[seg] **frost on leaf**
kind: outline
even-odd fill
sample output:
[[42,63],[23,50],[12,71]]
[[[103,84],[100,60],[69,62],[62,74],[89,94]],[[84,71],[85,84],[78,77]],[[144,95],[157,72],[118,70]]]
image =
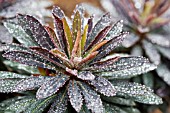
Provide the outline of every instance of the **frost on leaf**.
[[56,97],[54,102],[51,106],[49,111],[47,112],[50,113],[65,113],[66,109],[67,111],[67,106],[68,100],[67,91],[65,90],[63,90],[59,92]]
[[77,77],[83,80],[92,80],[96,77],[89,71],[82,71],[78,73]]
[[0,71],[0,79],[14,78],[28,78],[28,76],[23,75],[15,73],[3,71]]
[[52,95],[58,91],[60,87],[62,87],[69,78],[70,77],[62,74],[58,75],[54,76],[56,77],[52,77],[48,80],[44,81],[44,82],[38,90],[36,94],[36,98],[39,99],[45,98]]
[[23,80],[20,78],[8,78],[6,79],[0,79],[0,92],[7,93],[11,92],[15,92],[15,90],[14,90],[16,85],[20,82],[19,81]]
[[150,88],[140,84],[136,83],[123,82],[119,81],[112,81],[112,83],[115,88],[117,92],[117,96],[122,96],[126,98],[129,98],[133,100],[141,103],[152,104],[160,104],[162,103],[162,99],[156,95],[154,94],[153,90],[150,89]]
[[110,39],[107,43],[98,50],[99,52],[99,53],[93,61],[95,61],[99,60],[107,55],[115,49],[124,39],[128,33],[129,32],[124,32],[119,35]]
[[83,102],[82,96],[80,90],[80,89],[75,80],[70,80],[69,84],[68,93],[70,100],[70,102],[74,109],[78,112],[80,112]]
[[110,104],[104,103],[105,108],[105,112],[108,113],[128,113],[122,109],[121,108]]
[[22,28],[22,27],[14,23],[10,22],[5,22],[4,25],[13,36],[14,37],[22,44],[23,44],[23,45],[28,47],[29,46],[37,46],[37,44],[33,39],[32,41],[31,37],[27,34],[26,33]]
[[99,76],[95,77],[95,79],[88,82],[90,83],[90,84],[94,86],[96,90],[102,94],[103,94],[107,96],[115,96],[116,95],[116,91],[114,87],[114,86],[106,79],[102,77]]
[[109,40],[113,37],[117,36],[118,35],[122,32],[123,28],[123,20],[119,20],[121,21],[116,22],[112,27],[108,34],[106,35],[106,39]]
[[87,37],[86,46],[87,47],[93,39],[95,37],[96,37],[99,32],[103,30],[103,28],[104,28],[110,24],[110,15],[111,14],[107,13],[106,14],[102,16],[98,22],[96,23],[91,32],[89,36]]
[[14,90],[15,91],[17,92],[20,91],[32,90],[41,86],[45,81],[49,79],[48,77],[39,76],[37,77],[31,77],[24,79],[17,83],[17,84]]
[[81,82],[80,84],[80,82],[78,83],[81,88],[82,93],[83,93],[84,98],[87,108],[89,109],[94,113],[104,113],[104,109],[102,103],[102,102],[99,95],[92,89],[84,83]]
[[52,42],[52,40],[51,40],[49,35],[45,29],[38,20],[33,17],[28,15],[24,15],[18,14],[17,18],[19,23],[19,24],[30,37],[34,37],[32,39],[36,41],[40,46],[45,48],[49,50],[55,48],[54,44]]
[[145,73],[149,71],[154,70],[156,67],[156,65],[152,64],[148,61],[149,60],[143,57],[137,57],[133,56],[131,57],[121,57],[111,65],[107,65],[102,67],[94,68],[92,69],[97,72],[101,72],[99,73],[95,73],[98,75],[102,75],[100,76],[107,77],[109,79],[121,79],[130,78],[135,76],[139,74]]
[[30,105],[25,111],[24,113],[42,113],[47,106],[49,106],[49,104],[53,102],[56,96],[57,95],[53,95],[51,96],[50,96],[47,98],[39,100],[37,100]]
[[16,101],[12,103],[7,107],[6,108],[5,110],[19,113],[22,112],[24,112],[30,105],[36,101],[36,99],[34,97],[26,96],[22,98],[17,100]]

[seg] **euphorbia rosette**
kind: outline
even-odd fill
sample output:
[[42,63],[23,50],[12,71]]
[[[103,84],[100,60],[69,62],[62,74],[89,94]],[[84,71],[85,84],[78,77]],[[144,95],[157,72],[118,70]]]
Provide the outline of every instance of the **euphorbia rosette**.
[[[73,14],[72,25],[68,24],[63,12],[58,6],[53,8],[52,12],[54,20],[55,31],[48,26],[43,26],[38,20],[31,16],[19,14],[17,16],[17,22],[9,22],[5,23],[6,26],[11,33],[16,36],[17,33],[25,34],[18,38],[21,45],[17,44],[12,44],[4,45],[3,48],[5,52],[3,56],[11,60],[27,65],[37,67],[41,74],[29,76],[24,76],[17,74],[12,74],[8,72],[2,72],[0,76],[0,92],[20,92],[22,91],[38,89],[36,93],[36,100],[30,102],[29,108],[22,111],[31,112],[47,106],[52,102],[49,113],[55,113],[64,112],[67,108],[68,99],[73,107],[77,112],[83,112],[82,105],[85,104],[89,110],[95,113],[104,113],[104,108],[100,95],[110,97],[117,96],[129,98],[139,102],[153,104],[159,104],[163,101],[157,96],[156,96],[150,88],[137,84],[119,81],[111,81],[113,80],[130,78],[139,74],[147,72],[156,68],[156,66],[150,63],[146,58],[142,57],[133,56],[109,55],[123,40],[129,32],[122,32],[123,23],[122,25],[122,20],[113,24],[110,20],[110,15],[107,13],[101,17],[97,23],[93,26],[93,15],[89,19],[84,27],[84,10],[81,6],[77,6]],[[45,105],[40,102],[44,101]],[[10,86],[7,82],[11,82]],[[108,105],[104,107],[109,107]]]

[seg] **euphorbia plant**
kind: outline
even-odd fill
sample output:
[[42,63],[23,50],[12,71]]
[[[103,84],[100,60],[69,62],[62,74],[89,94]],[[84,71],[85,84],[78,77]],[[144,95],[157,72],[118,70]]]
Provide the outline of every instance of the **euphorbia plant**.
[[[0,72],[0,92],[6,93],[13,92],[17,92],[26,95],[21,97],[3,101],[0,105],[2,111],[28,112],[35,113],[43,112],[45,108],[50,113],[60,113],[71,112],[69,106],[77,112],[83,112],[87,113],[91,112],[96,113],[113,112],[123,112],[128,111],[137,113],[139,111],[131,106],[135,106],[134,101],[150,104],[162,104],[162,99],[155,95],[151,89],[143,85],[135,83],[127,82],[128,79],[142,73],[147,72],[156,68],[156,65],[150,63],[146,58],[138,56],[109,55],[123,40],[128,33],[122,31],[122,21],[119,21],[114,24],[110,21],[110,15],[107,13],[101,17],[97,23],[93,26],[93,17],[90,17],[86,24],[84,21],[84,9],[78,5],[74,11],[71,25],[68,24],[63,12],[58,6],[53,8],[52,12],[54,19],[54,30],[48,26],[44,26],[34,17],[27,15],[18,14],[15,21],[6,22],[5,25],[8,29],[15,37],[18,36],[19,42],[22,44],[7,44],[2,46],[5,52],[3,56],[8,59],[27,65],[37,67],[41,74],[33,74],[30,76],[26,76],[10,72]],[[22,93],[25,91],[29,91],[29,93]],[[125,104],[127,107],[120,106]]]
[[[124,41],[123,45],[128,48],[130,48],[132,54],[137,53],[142,55],[146,55],[149,59],[152,62],[156,64],[160,64],[156,70],[157,74],[169,85],[170,85],[169,78],[170,71],[166,63],[166,61],[170,61],[170,37],[169,39],[170,32],[169,27],[170,29],[170,17],[169,19],[170,13],[170,0],[147,0],[137,1],[135,2],[131,0],[126,0],[128,1],[122,0],[111,0],[111,1],[118,12],[119,16],[125,20],[127,21],[126,26],[127,30],[131,32],[129,36],[126,41]],[[166,59],[165,61],[163,60]]]

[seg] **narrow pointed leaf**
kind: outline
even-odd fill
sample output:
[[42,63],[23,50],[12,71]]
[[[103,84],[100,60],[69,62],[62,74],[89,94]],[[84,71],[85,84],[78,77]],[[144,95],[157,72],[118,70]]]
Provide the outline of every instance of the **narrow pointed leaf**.
[[108,41],[108,43],[106,43],[103,47],[99,49],[99,53],[95,59],[92,61],[96,61],[104,57],[114,50],[124,39],[128,33],[126,32],[125,32],[121,34],[120,35],[115,37]]
[[40,88],[38,90],[36,94],[36,98],[39,99],[45,98],[52,95],[58,91],[60,87],[62,87],[69,78],[70,77],[62,74],[60,75],[58,75],[54,77],[52,77],[48,80],[44,82]]
[[64,16],[64,12],[59,8],[61,7],[55,6],[54,6],[52,10],[53,13],[60,19],[64,18],[65,14]]
[[113,37],[117,36],[118,35],[122,32],[123,28],[123,20],[119,20],[121,21],[116,22],[112,27],[110,31],[108,33],[105,38],[108,40],[109,40]]
[[27,15],[23,15],[19,14],[17,17],[17,18],[19,22],[19,24],[29,36],[34,37],[34,39],[40,46],[45,48],[49,50],[55,48],[55,47],[52,41],[51,40],[49,35],[45,29],[38,20],[31,16]]
[[72,79],[69,83],[68,93],[70,100],[70,102],[73,108],[78,112],[80,112],[81,108],[83,104],[83,101],[79,86],[77,85],[76,81],[72,81]]
[[28,78],[28,76],[23,75],[11,72],[1,71],[0,72],[0,79],[13,78]]
[[90,43],[94,38],[95,37],[96,37],[99,32],[103,30],[103,28],[104,28],[110,24],[110,15],[111,14],[107,13],[100,18],[100,19],[95,25],[91,32],[87,38],[86,45],[86,49]]
[[34,77],[35,76],[24,79],[17,83],[17,85],[16,85],[14,90],[17,92],[20,91],[32,90],[41,86],[45,81],[49,79],[48,77],[44,77],[42,76]]
[[86,51],[88,51],[90,49],[96,44],[102,41],[103,37],[104,39],[110,29],[110,26],[106,26],[102,31],[98,33],[98,35],[92,40],[93,41],[89,43],[91,44],[87,47]]
[[18,25],[13,23],[7,22],[3,24],[5,25],[4,26],[8,29],[9,33],[11,33],[13,36],[14,37],[22,44],[26,46],[38,46],[38,45],[25,31],[21,28],[22,27]]
[[73,36],[73,41],[75,41],[77,36],[77,31],[81,31],[81,19],[79,11],[77,11],[74,16],[72,28]]
[[65,90],[63,90],[58,93],[54,102],[51,106],[49,111],[47,112],[50,113],[65,113],[66,109],[67,111],[68,98],[67,91]]
[[156,65],[152,64],[148,61],[149,60],[143,57],[135,57],[131,56],[133,57],[120,57],[116,62],[111,65],[107,65],[96,68],[94,66],[94,71],[99,72],[101,73],[95,73],[100,76],[107,77],[109,79],[125,79],[133,77],[139,74],[145,73],[149,71],[154,70],[156,67]]
[[4,55],[3,53],[3,56],[11,60],[16,61],[20,63],[25,64],[31,66],[46,68],[50,69],[54,69],[55,67],[51,65],[49,65],[50,62],[45,59],[44,59],[41,57],[35,55],[35,53],[33,56],[33,53],[24,52],[16,51],[12,51],[8,52],[7,51]]
[[95,87],[96,91],[97,91],[106,96],[115,96],[116,94],[116,90],[112,84],[106,79],[102,77],[98,76],[96,77],[94,78],[96,79],[89,81],[88,82]]
[[16,92],[15,88],[18,83],[23,79],[25,78],[7,78],[5,79],[0,79],[0,84],[1,88],[0,86],[0,92],[5,93]]
[[47,26],[45,26],[45,28],[47,31],[50,37],[56,48],[61,48],[60,45],[58,38],[55,33],[53,29]]
[[141,113],[137,108],[131,107],[124,107],[122,108],[125,112],[126,110],[126,113]]
[[49,106],[49,104],[53,102],[56,96],[57,95],[54,95],[50,96],[47,98],[39,100],[36,100],[33,104],[32,102],[31,107],[30,105],[24,113],[42,113],[47,106]]
[[[7,53],[7,58],[11,56],[14,60],[15,61],[21,62],[18,60],[17,61],[17,58],[14,57],[17,57],[12,54],[16,54],[20,55],[21,58],[18,58],[19,59],[23,59],[22,60],[26,59],[27,56],[28,57],[30,58],[27,58],[28,61],[28,59],[32,60],[33,60],[38,63],[46,63],[42,65],[50,65],[49,66],[49,67],[55,64],[56,65],[60,67],[64,67],[63,68],[65,67],[61,64],[61,60],[60,60],[57,58],[46,49],[45,48],[37,47],[32,47],[28,48],[17,44],[9,44],[4,46],[5,50],[6,51],[7,51],[4,55],[5,58]],[[22,58],[23,56],[26,58]],[[47,63],[48,61],[48,64]]]
[[88,38],[91,33],[93,28],[93,22],[94,16],[90,16],[89,20],[88,18],[88,24],[87,22],[88,27],[87,32],[87,36]]
[[67,44],[66,46],[67,42],[66,37],[64,33],[63,24],[62,19],[65,17],[63,12],[60,8],[56,6],[57,7],[54,7],[52,11],[53,13],[54,20],[54,24],[57,36],[62,50],[65,50],[63,52],[67,53]]
[[62,61],[57,57],[51,53],[47,50],[39,47],[32,47],[29,49],[34,50],[36,50],[34,51],[42,55],[43,57],[44,55],[44,59],[46,56],[49,60],[50,59],[51,62],[53,62],[59,66],[60,65],[61,66]]
[[133,100],[141,103],[150,104],[160,104],[162,103],[162,99],[156,95],[154,94],[153,90],[150,89],[150,88],[140,84],[136,83],[123,82],[119,81],[112,81],[112,83],[114,86],[117,92],[117,96],[122,96],[126,98],[129,98]]
[[[85,15],[85,10],[84,10],[84,7],[82,6],[82,4],[78,4],[78,5],[76,5],[76,8],[74,9],[73,14],[71,17],[73,20],[72,21],[74,21],[76,16],[77,17],[78,15],[75,14],[78,12],[80,17],[77,18],[78,20],[77,22],[74,23],[77,23],[80,29],[79,29],[81,31],[83,29],[84,26],[84,15]],[[74,18],[73,17],[74,17]],[[79,19],[78,18],[79,18]],[[77,22],[78,22],[78,23]],[[73,28],[73,27],[72,28]],[[73,31],[74,31],[74,30]]]
[[67,48],[68,52],[69,50],[69,55],[73,48],[73,37],[68,24],[65,18],[62,19],[64,31],[66,38],[66,44],[68,45]]
[[24,112],[30,105],[36,101],[37,100],[33,97],[26,97],[28,96],[25,97],[20,99],[15,101],[15,102],[10,104],[5,110],[6,111],[12,111],[16,113]]
[[3,110],[1,111],[5,111],[5,109],[13,103],[17,102],[16,101],[26,98],[23,96],[18,96],[16,97],[7,99],[3,101],[1,101],[0,106],[0,111]]
[[127,113],[127,112],[116,106],[110,104],[104,103],[105,111],[107,113]]
[[83,93],[85,102],[88,109],[89,109],[94,113],[104,113],[104,109],[102,103],[102,102],[99,95],[93,90],[88,86],[86,84],[82,83],[79,82],[79,86],[81,87],[82,93]]
[[21,74],[40,74],[37,68],[31,66],[23,65],[25,64],[20,64],[20,63],[7,60],[4,60],[3,63],[8,67],[6,68],[10,68],[13,72],[14,70]]
[[86,43],[87,34],[88,26],[87,24],[84,29],[83,35],[81,41],[81,51],[83,51]]

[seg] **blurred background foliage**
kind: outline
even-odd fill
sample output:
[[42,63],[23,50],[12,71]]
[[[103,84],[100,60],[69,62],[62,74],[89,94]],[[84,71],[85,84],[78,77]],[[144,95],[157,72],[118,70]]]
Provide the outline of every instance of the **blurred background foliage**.
[[[37,17],[42,23],[47,24],[53,27],[52,20],[53,19],[49,17],[52,17],[50,12],[54,4],[62,8],[68,18],[72,15],[72,12],[76,5],[82,3],[84,6],[86,10],[86,16],[90,15],[94,13],[95,13],[96,18],[94,19],[97,19],[103,14],[109,11],[111,14],[114,20],[112,21],[114,22],[120,19],[124,19],[125,25],[128,31],[133,32],[136,26],[136,24],[128,20],[129,17],[127,17],[128,14],[126,15],[127,12],[120,13],[123,10],[120,8],[122,7],[117,7],[118,8],[122,10],[120,12],[116,11],[116,5],[113,3],[116,2],[119,4],[120,1],[122,1],[126,3],[123,5],[125,8],[129,6],[127,1],[131,1],[136,2],[137,7],[144,4],[144,2],[153,1],[159,5],[163,1],[167,2],[166,6],[168,7],[167,11],[168,11],[167,15],[168,16],[164,15],[168,21],[167,23],[161,26],[162,28],[156,28],[155,29],[160,31],[164,28],[168,34],[167,36],[163,36],[164,32],[161,32],[163,33],[158,35],[165,37],[168,37],[170,40],[170,29],[169,25],[170,17],[170,5],[169,0],[120,0],[65,0],[0,0],[0,45],[3,43],[10,43],[14,42],[18,43],[15,39],[15,37],[12,37],[4,26],[3,23],[7,19],[13,18],[18,12],[21,13],[33,15]],[[156,94],[157,94],[163,98],[164,102],[162,105],[155,106],[153,105],[148,105],[138,104],[136,105],[141,112],[152,113],[170,113],[170,73],[168,70],[166,73],[165,68],[170,71],[170,50],[168,45],[168,48],[166,52],[165,52],[161,54],[166,54],[162,56],[168,56],[168,58],[160,56],[160,59],[166,67],[163,67],[163,72],[159,72],[161,73],[165,73],[167,78],[159,76],[158,72],[154,71],[138,77],[132,79],[131,81],[142,83],[148,86],[153,88]],[[6,60],[1,57],[0,58],[0,70],[7,71],[11,71],[20,73],[24,74],[37,73],[39,72],[35,69],[29,69],[31,68],[20,64],[9,61]],[[137,51],[133,49],[135,48],[129,47],[125,47],[125,45],[122,46],[118,49],[116,51],[121,53],[122,52],[127,52],[126,53],[138,55],[142,55],[146,57],[155,57],[153,56],[149,56],[149,52],[153,52],[152,49],[148,52],[147,51],[141,54],[140,50],[143,51],[141,47],[141,45],[136,44]],[[13,94],[0,94],[0,101],[16,95],[16,94],[11,93]],[[137,33],[131,33],[131,38],[130,42],[134,40],[133,37],[136,37]],[[155,31],[151,34],[154,34],[154,36],[159,32]],[[134,19],[138,17],[131,14],[131,15]],[[163,44],[167,43],[169,43],[164,40],[160,40],[160,41],[164,41]],[[150,44],[149,47],[144,47],[142,48],[147,48],[146,50],[150,49]],[[151,62],[155,58],[150,58]],[[151,43],[155,46],[157,44],[153,43]],[[31,72],[27,70],[29,70],[34,70]],[[156,20],[160,22],[160,19]],[[151,7],[150,5],[148,8]],[[125,44],[127,44],[126,41]],[[155,63],[154,60],[153,63]]]

